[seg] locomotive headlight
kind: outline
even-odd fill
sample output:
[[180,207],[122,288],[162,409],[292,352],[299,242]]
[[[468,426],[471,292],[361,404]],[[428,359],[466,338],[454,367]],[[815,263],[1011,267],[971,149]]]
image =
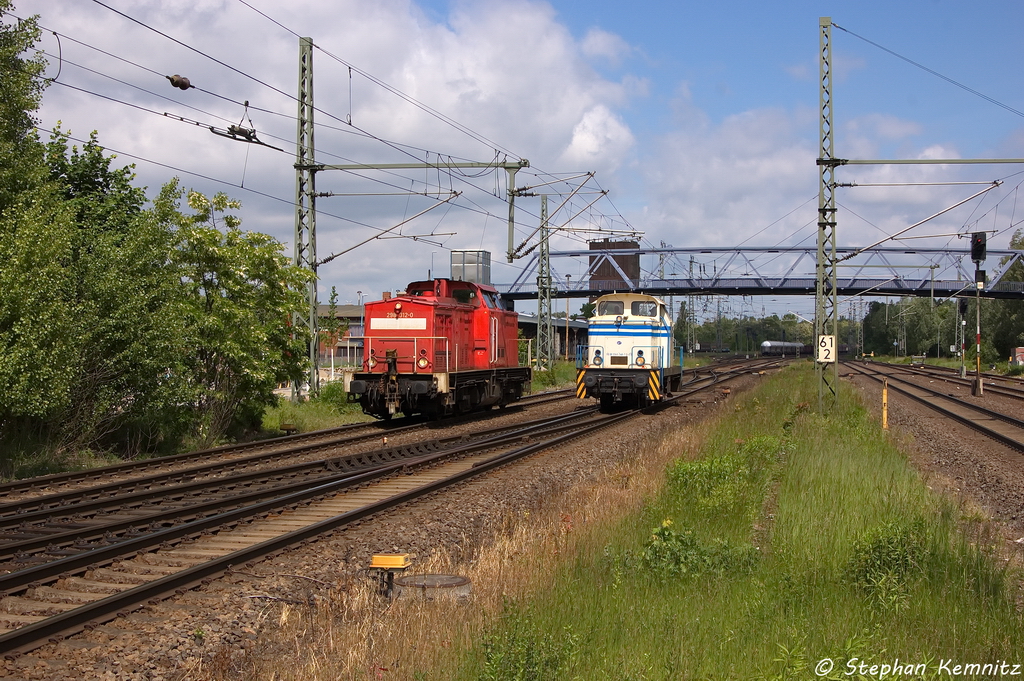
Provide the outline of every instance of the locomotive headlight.
[[367,361],[367,366],[371,369],[377,365],[377,361],[374,357],[370,357]]
[[420,357],[417,362],[417,366],[421,369],[425,369],[429,366],[429,362],[426,357]]
[[603,363],[603,358],[601,355],[601,349],[595,349],[594,353],[593,364],[596,366],[601,366]]
[[396,313],[400,312],[402,308],[402,304],[400,303],[396,303],[395,306],[395,311]]
[[637,350],[637,356],[635,362],[637,366],[644,366],[645,362],[645,358],[644,358],[642,350]]

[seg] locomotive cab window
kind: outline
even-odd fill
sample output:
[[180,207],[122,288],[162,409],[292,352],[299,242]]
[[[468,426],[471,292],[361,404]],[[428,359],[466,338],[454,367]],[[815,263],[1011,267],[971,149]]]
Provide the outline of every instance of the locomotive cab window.
[[658,303],[653,301],[633,301],[631,305],[631,314],[635,316],[656,317],[658,310]]
[[607,315],[621,315],[624,311],[624,303],[621,301],[613,301],[604,301],[599,304],[597,314],[602,316]]
[[476,296],[475,292],[469,289],[457,289],[452,292],[452,296],[460,303],[467,304],[476,304]]
[[499,297],[492,293],[487,291],[482,291],[481,294],[487,306],[492,309],[503,309],[503,306]]

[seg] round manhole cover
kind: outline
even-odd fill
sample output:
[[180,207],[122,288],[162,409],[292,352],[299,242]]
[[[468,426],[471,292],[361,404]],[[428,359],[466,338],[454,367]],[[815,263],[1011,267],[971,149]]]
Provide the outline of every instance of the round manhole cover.
[[468,597],[471,591],[471,582],[467,577],[454,575],[434,574],[415,574],[395,577],[396,596],[417,596],[428,599],[447,596],[462,597]]

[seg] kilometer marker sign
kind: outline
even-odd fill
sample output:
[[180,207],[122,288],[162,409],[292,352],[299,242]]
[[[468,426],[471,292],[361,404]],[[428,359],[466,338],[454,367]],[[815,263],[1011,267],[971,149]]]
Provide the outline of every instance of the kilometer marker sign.
[[835,339],[835,335],[822,335],[818,337],[817,350],[817,361],[821,363],[832,363],[836,362]]

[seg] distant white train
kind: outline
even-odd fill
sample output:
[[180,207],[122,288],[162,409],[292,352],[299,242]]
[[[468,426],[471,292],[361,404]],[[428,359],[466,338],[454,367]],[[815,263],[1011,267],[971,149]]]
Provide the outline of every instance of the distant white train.
[[791,356],[795,357],[810,354],[811,348],[801,343],[797,343],[780,341],[770,341],[766,340],[761,345],[761,354],[764,356]]
[[577,355],[577,394],[579,398],[592,397],[600,399],[603,411],[617,406],[641,407],[661,400],[679,387],[681,379],[681,367],[673,364],[672,320],[663,301],[653,296],[633,293],[618,293],[602,296],[595,301],[596,314],[589,319],[588,345],[580,348]]

